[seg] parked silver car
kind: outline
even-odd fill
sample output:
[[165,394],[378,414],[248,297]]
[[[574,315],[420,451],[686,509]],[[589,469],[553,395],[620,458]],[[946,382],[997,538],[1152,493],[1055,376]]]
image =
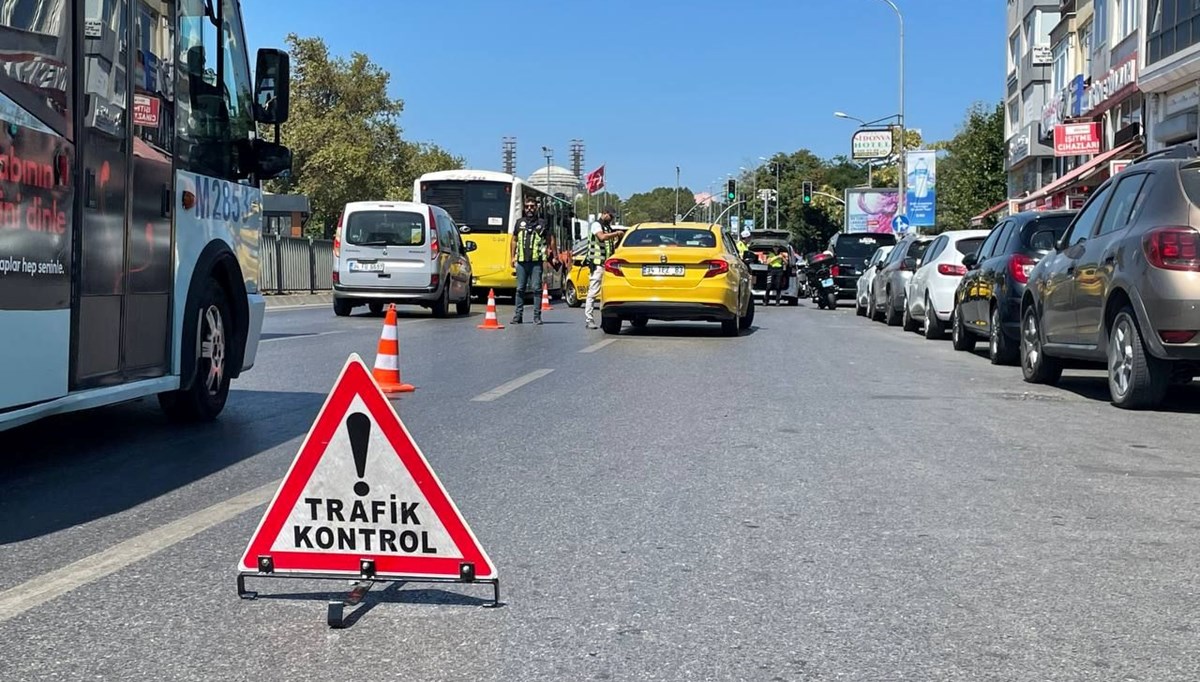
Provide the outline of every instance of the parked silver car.
[[893,249],[895,245],[889,244],[877,248],[871,256],[865,260],[861,275],[857,278],[856,291],[856,315],[866,317],[873,297],[873,284],[877,271],[876,266],[882,264]]
[[447,212],[436,206],[410,202],[354,202],[347,204],[339,221],[334,240],[333,306],[336,316],[348,316],[356,306],[367,304],[372,312],[379,312],[386,303],[414,304],[430,308],[434,317],[445,317],[452,302],[458,315],[468,315],[470,311],[471,265],[467,253],[475,249],[475,242],[463,242],[456,226]]
[[899,241],[883,263],[876,266],[876,274],[872,284],[872,295],[870,302],[869,314],[875,321],[885,321],[890,326],[900,326],[906,302],[906,294],[909,282],[913,274],[921,264],[920,259],[934,237],[921,235],[907,235]]

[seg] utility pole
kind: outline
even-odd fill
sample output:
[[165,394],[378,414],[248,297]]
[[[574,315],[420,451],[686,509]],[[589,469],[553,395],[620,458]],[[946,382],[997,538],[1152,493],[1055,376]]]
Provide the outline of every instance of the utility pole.
[[551,195],[550,172],[553,155],[553,151],[551,148],[543,146],[542,149],[543,154],[546,160],[545,176],[546,194]]

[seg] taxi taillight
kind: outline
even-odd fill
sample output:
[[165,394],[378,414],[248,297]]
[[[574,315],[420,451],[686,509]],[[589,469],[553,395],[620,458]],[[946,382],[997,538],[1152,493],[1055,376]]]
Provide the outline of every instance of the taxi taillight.
[[725,260],[719,259],[714,259],[701,262],[708,268],[704,275],[705,278],[726,274],[729,270],[729,265]]

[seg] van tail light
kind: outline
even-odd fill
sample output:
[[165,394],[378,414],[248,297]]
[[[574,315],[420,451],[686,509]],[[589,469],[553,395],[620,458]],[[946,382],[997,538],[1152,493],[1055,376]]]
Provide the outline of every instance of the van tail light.
[[628,264],[626,260],[619,258],[610,258],[605,261],[603,266],[606,273],[614,275],[614,276],[623,277],[623,273],[620,268],[621,265]]
[[1197,334],[1197,330],[1159,330],[1160,337],[1164,343],[1175,344],[1182,344],[1187,343],[1193,339]]
[[338,270],[334,269],[331,274],[331,280],[333,284],[340,284],[340,275]]
[[729,272],[729,265],[725,260],[721,259],[705,260],[701,264],[707,267],[704,277],[707,278],[725,274]]
[[436,288],[440,282],[440,275],[436,273],[431,275],[430,284],[431,288]]
[[1200,234],[1194,228],[1186,226],[1155,227],[1143,237],[1143,248],[1148,261],[1153,267],[1166,270],[1200,272]]
[[434,213],[431,206],[428,212],[429,220],[430,248],[431,256],[431,260],[436,260],[440,254],[440,244],[438,238],[438,231]]
[[342,233],[344,212],[339,214],[337,221],[333,240],[332,253],[333,258],[336,259],[339,257],[341,244],[341,237]]
[[830,269],[830,277],[840,277],[840,266],[834,264]]
[[1014,280],[1022,284],[1028,283],[1030,274],[1038,261],[1022,253],[1012,254],[1008,262],[1009,271]]
[[938,265],[937,270],[939,274],[947,276],[956,276],[960,277],[965,275],[967,271],[966,267],[960,264],[942,263]]

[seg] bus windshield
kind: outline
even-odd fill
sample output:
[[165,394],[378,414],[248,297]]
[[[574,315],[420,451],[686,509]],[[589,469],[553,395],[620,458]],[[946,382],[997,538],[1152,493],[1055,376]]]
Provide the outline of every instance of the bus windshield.
[[470,227],[470,233],[507,233],[509,229],[512,185],[504,182],[444,180],[422,183],[420,196],[423,203],[440,207],[448,212],[457,225]]

